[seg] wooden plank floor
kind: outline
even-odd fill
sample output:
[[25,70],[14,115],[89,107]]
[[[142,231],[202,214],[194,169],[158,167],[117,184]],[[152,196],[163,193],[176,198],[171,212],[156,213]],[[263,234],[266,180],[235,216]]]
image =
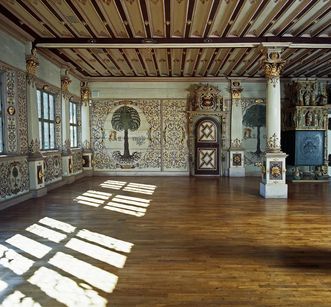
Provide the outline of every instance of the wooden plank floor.
[[35,301],[42,306],[279,306],[331,306],[331,194],[330,183],[308,184],[289,184],[289,200],[266,200],[258,196],[258,178],[148,177],[95,177],[82,179],[73,184],[50,192],[47,196],[25,202],[0,212],[0,301],[5,306],[14,306]]

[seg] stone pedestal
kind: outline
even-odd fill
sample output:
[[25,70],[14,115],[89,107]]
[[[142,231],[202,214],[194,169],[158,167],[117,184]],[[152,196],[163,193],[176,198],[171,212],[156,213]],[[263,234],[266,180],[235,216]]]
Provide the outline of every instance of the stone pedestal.
[[232,177],[243,177],[245,176],[244,157],[244,150],[238,149],[230,149],[229,153],[230,157],[230,161],[229,176]]
[[274,153],[266,153],[263,169],[263,176],[262,181],[260,184],[260,195],[266,198],[288,198],[288,187],[286,183],[286,165],[285,160],[287,156],[286,154],[281,152]]

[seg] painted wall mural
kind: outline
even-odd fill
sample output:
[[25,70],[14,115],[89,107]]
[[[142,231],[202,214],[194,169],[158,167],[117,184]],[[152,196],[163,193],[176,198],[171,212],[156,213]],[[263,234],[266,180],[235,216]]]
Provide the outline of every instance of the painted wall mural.
[[5,135],[6,152],[12,154],[27,154],[28,150],[28,140],[27,117],[27,103],[26,90],[25,73],[7,66],[6,64],[0,63],[0,72],[4,73],[4,81],[6,86],[6,90],[4,102],[5,118],[4,117]]
[[187,171],[187,158],[186,107],[186,100],[178,100],[142,99],[140,100],[105,100],[95,101],[93,105],[92,116],[92,135],[94,154],[94,166],[96,170],[120,170],[155,171],[170,170]]
[[62,179],[62,162],[61,153],[59,152],[51,152],[47,153],[44,153],[44,161],[45,181],[45,185],[55,182]]
[[266,109],[265,105],[262,101],[253,99],[243,104],[243,148],[245,148],[245,163],[246,171],[253,171],[260,170],[254,165],[257,163],[262,162],[265,151],[266,145]]
[[0,199],[4,200],[29,192],[29,184],[28,163],[25,157],[20,159],[16,159],[11,161],[10,160],[2,161],[0,164]]
[[72,150],[72,156],[73,174],[76,174],[82,172],[83,168],[83,164],[82,151],[79,149],[76,149]]

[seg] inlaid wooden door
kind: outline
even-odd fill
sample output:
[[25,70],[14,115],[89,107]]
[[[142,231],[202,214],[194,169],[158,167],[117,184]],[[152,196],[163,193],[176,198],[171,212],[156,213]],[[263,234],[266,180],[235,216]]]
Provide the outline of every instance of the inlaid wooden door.
[[214,119],[210,118],[204,118],[199,120],[196,124],[195,129],[195,174],[206,175],[219,175],[220,171],[219,166],[219,125]]

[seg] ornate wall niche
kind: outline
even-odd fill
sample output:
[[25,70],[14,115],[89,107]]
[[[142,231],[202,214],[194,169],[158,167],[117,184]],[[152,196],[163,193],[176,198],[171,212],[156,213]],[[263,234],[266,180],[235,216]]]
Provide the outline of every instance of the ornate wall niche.
[[0,163],[0,174],[2,174],[0,177],[0,200],[4,200],[12,198],[25,193],[29,191],[29,184],[28,161],[24,158],[16,158],[12,160],[8,159],[2,159]]
[[82,159],[83,159],[82,155],[82,151],[79,149],[75,149],[73,150],[72,151],[72,170],[73,174],[76,174],[82,172],[83,167],[82,164]]
[[5,152],[9,154],[28,154],[28,140],[27,117],[27,108],[26,85],[26,77],[24,72],[11,67],[1,62],[0,63],[0,71],[2,74],[3,82],[5,86],[4,97],[4,103],[3,108],[6,112],[4,118],[5,136],[4,134]]
[[45,181],[45,185],[58,181],[62,179],[62,162],[61,153],[59,152],[43,152],[44,162]]

